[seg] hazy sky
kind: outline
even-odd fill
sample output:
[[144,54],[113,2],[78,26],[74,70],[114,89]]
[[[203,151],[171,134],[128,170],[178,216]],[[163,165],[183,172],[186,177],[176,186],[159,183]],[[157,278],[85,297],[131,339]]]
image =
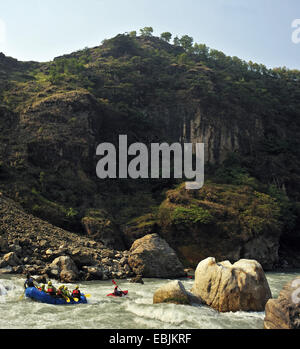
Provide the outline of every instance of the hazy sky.
[[175,35],[189,34],[199,43],[204,43],[210,47],[223,51],[226,55],[237,56],[243,59],[265,64],[270,67],[283,66],[300,69],[300,43],[296,44],[292,42],[292,34],[296,29],[292,27],[292,22],[296,19],[300,19],[300,0],[6,0],[1,0],[0,7],[0,50],[9,56],[24,60],[48,61],[57,56],[80,49],[99,45],[103,39],[112,37],[118,34],[148,26],[153,26],[156,36],[165,31],[169,31]]

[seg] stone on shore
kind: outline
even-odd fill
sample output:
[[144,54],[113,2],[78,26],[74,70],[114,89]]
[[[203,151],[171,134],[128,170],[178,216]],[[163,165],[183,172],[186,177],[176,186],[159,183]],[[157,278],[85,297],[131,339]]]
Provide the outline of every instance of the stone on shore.
[[83,266],[82,269],[85,273],[85,281],[98,280],[102,280],[103,278],[103,272],[101,268],[97,266]]
[[3,253],[9,252],[8,251],[8,244],[6,239],[2,236],[0,236],[0,252]]
[[131,279],[130,282],[131,283],[137,283],[144,284],[144,282],[141,275],[137,275],[137,276]]
[[3,274],[9,274],[13,273],[13,268],[10,266],[6,266],[8,267],[0,268],[0,275]]
[[5,267],[9,266],[13,267],[17,266],[21,264],[21,262],[18,257],[16,253],[14,252],[10,252],[6,254],[2,257],[2,259],[0,263],[0,267]]
[[51,276],[57,277],[59,276],[60,281],[63,282],[72,282],[78,280],[79,272],[76,265],[72,259],[68,256],[61,256],[57,258],[51,263],[49,267]]
[[49,279],[50,280],[47,274],[42,274],[44,275],[39,275],[35,277],[35,281],[39,283],[45,284],[48,283]]
[[94,265],[97,261],[95,254],[96,253],[90,253],[92,252],[88,249],[80,248],[76,248],[71,251],[71,257],[77,266],[77,267],[90,266]]

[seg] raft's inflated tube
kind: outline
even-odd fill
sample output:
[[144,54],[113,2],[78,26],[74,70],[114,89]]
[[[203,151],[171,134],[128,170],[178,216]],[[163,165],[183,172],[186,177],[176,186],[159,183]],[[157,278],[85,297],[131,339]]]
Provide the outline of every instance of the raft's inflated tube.
[[69,305],[82,304],[86,304],[87,302],[86,297],[82,293],[78,302],[77,302],[70,298],[70,302],[68,303],[65,299],[57,298],[37,289],[38,288],[32,287],[26,288],[25,295],[25,296],[39,302],[56,305]]

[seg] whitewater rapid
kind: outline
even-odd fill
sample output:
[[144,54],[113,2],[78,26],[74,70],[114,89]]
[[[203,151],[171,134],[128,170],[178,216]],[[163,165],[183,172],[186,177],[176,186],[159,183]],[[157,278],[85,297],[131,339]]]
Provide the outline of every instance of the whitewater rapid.
[[[129,295],[124,298],[115,298],[105,296],[113,291],[113,285],[111,281],[102,281],[86,282],[80,284],[82,292],[91,294],[87,304],[59,306],[38,303],[26,298],[19,300],[24,290],[23,287],[24,279],[18,276],[0,276],[0,329],[7,329],[106,329],[263,329],[264,312],[253,312],[219,313],[205,306],[192,306],[168,304],[152,304],[153,293],[159,287],[168,282],[168,280],[154,279],[144,279],[145,285],[133,284],[126,280],[117,281],[122,290],[129,290]],[[273,297],[277,297],[284,284],[300,274],[295,272],[292,273],[266,273]],[[193,280],[182,280],[182,282],[188,291],[192,286]],[[76,284],[67,284],[70,290]]]

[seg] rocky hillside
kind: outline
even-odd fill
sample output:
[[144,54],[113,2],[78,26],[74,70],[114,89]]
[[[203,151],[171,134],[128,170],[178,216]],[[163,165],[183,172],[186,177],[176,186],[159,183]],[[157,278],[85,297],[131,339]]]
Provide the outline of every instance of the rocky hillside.
[[167,243],[156,234],[148,235],[134,243],[129,251],[119,251],[108,248],[104,245],[86,236],[81,236],[54,226],[49,223],[24,212],[17,204],[0,193],[0,273],[29,273],[39,276],[44,279],[55,278],[63,282],[70,282],[78,280],[102,280],[118,278],[120,279],[135,276],[141,277],[174,278],[187,275],[175,252]]
[[[11,273],[10,272],[18,273],[29,272],[33,275],[46,275],[57,278],[66,264],[66,271],[73,273],[62,276],[62,281],[72,281],[80,279],[90,280],[97,279],[122,278],[134,275],[128,264],[128,252],[122,252],[108,249],[103,245],[92,240],[87,237],[77,235],[54,226],[40,219],[26,213],[11,200],[6,198],[0,193],[0,222],[1,226],[0,245],[0,253],[3,257],[0,261],[1,272]],[[62,258],[68,259],[66,263],[60,263]],[[59,270],[56,266],[62,264]]]
[[[193,265],[201,259],[212,256],[234,260],[241,258],[256,258],[268,268],[277,267],[279,261],[293,265],[290,252],[296,253],[300,245],[298,226],[300,187],[299,139],[300,130],[299,115],[300,99],[299,72],[285,69],[268,69],[264,66],[226,56],[221,52],[197,44],[192,47],[171,44],[159,38],[124,34],[103,42],[101,46],[76,52],[45,63],[23,62],[0,55],[0,188],[4,195],[19,203],[25,211],[58,227],[71,231],[79,237],[86,235],[94,241],[112,249],[127,251],[134,240],[150,233],[160,233],[179,254],[184,264]],[[206,177],[209,181],[207,188],[191,197],[183,198],[178,180],[98,180],[95,171],[97,162],[96,147],[103,142],[117,143],[119,134],[127,134],[129,144],[138,141],[148,144],[152,142],[204,142],[206,146]]]

